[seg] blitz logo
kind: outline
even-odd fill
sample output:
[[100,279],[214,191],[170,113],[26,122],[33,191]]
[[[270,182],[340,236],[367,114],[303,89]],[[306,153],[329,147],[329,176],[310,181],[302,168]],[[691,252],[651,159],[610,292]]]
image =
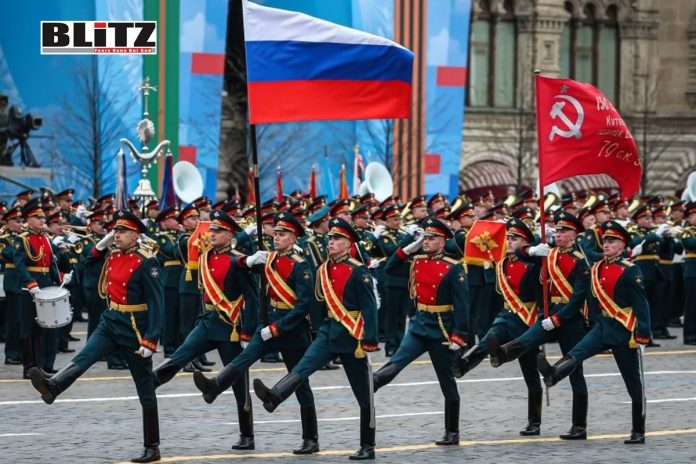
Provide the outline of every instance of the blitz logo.
[[110,21],[106,22],[92,21],[41,21],[41,54],[142,54],[153,55],[157,53],[157,23],[153,21],[130,22],[126,21]]

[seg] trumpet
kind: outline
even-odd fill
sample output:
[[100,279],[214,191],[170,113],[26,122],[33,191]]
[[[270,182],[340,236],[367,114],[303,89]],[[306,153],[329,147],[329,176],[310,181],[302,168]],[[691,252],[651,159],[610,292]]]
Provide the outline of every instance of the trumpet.
[[88,231],[86,226],[66,225],[66,229],[67,227],[71,232],[72,233],[79,236],[85,236],[89,234],[89,231]]
[[147,252],[154,255],[159,252],[159,246],[157,241],[144,234],[139,234],[139,240],[140,246],[146,249]]

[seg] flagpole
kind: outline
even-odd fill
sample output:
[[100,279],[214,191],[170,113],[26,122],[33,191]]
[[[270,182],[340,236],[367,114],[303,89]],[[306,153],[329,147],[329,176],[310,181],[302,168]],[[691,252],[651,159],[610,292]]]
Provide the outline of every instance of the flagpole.
[[[257,245],[259,250],[264,250],[262,223],[259,173],[258,156],[256,127],[255,124],[250,124],[250,133],[252,157],[252,165],[254,182],[255,204],[255,208],[257,232]],[[261,272],[261,290],[260,294],[261,314],[262,323],[267,325],[268,319],[268,308],[265,290],[267,283],[265,273]]]
[[[540,230],[541,244],[546,243],[545,216],[545,202],[544,187],[542,179],[543,167],[543,157],[539,152],[540,147],[539,140],[541,134],[539,134],[539,101],[538,80],[540,72],[537,68],[533,71],[535,78],[535,94],[536,104],[537,126],[538,152],[538,169],[539,189],[540,193],[539,197],[540,213]],[[542,256],[542,262],[541,277],[543,300],[543,310],[544,318],[548,318],[549,310],[547,260],[547,256]]]

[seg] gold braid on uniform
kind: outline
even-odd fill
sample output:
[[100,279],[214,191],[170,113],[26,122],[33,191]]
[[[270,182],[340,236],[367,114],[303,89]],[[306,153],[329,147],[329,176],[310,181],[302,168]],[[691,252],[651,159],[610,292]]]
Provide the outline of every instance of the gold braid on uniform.
[[21,235],[21,236],[25,252],[31,261],[36,262],[40,261],[43,256],[43,247],[40,248],[37,255],[33,255],[32,252],[31,247],[25,233]]
[[106,278],[107,273],[105,271],[107,267],[110,256],[110,252],[109,255],[107,255],[101,270],[97,288],[99,297],[103,299],[107,299],[107,305],[108,303],[108,294]]
[[[323,302],[325,301],[325,297],[321,288],[320,278],[315,278],[315,297],[318,302]],[[328,259],[327,261],[320,265],[318,269],[317,270],[317,277],[321,271],[322,267],[328,265]]]

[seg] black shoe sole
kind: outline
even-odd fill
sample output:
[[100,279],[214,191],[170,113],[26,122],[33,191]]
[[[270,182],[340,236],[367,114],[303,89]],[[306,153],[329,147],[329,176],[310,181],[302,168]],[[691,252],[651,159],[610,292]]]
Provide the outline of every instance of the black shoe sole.
[[218,395],[215,395],[209,392],[209,379],[205,377],[202,373],[197,371],[193,373],[193,378],[195,386],[201,391],[203,398],[206,403],[211,404],[214,402]]

